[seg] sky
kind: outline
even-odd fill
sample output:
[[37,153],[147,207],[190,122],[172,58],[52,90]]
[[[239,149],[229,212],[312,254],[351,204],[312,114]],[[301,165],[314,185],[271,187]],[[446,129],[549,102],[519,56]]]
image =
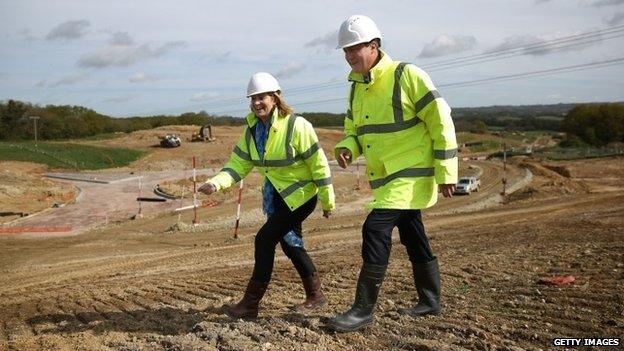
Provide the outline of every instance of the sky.
[[81,105],[113,117],[142,116],[205,111],[211,114],[244,116],[249,110],[245,93],[248,80],[254,72],[270,72],[278,78],[287,102],[298,112],[345,112],[347,103],[349,69],[341,50],[336,50],[338,27],[352,14],[366,14],[376,22],[382,34],[382,47],[393,59],[413,63],[427,71],[439,91],[452,107],[624,101],[624,0],[439,0],[435,1],[379,0],[260,1],[164,0],[106,1],[84,0],[0,0],[0,102],[12,99],[40,105]]

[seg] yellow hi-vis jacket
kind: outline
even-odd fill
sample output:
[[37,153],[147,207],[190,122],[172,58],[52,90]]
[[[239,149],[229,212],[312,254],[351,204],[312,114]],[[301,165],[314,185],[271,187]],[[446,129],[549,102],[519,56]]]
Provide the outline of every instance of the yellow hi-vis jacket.
[[244,134],[240,137],[228,162],[220,172],[207,181],[215,185],[218,190],[229,187],[246,177],[255,166],[263,177],[263,183],[267,177],[291,210],[295,210],[309,200],[318,192],[318,198],[324,210],[332,210],[335,206],[335,197],[331,179],[330,170],[327,159],[320,145],[312,125],[302,117],[291,115],[283,116],[278,114],[278,109],[274,108],[266,142],[264,158],[260,158],[255,144],[254,133],[256,124],[260,123],[257,117],[251,112],[246,118],[247,124]]
[[366,81],[361,73],[351,72],[348,79],[352,82],[349,107],[344,123],[345,138],[335,146],[336,156],[343,147],[351,151],[352,160],[363,154],[366,159],[366,172],[375,199],[368,204],[367,208],[404,209],[422,209],[434,205],[437,200],[437,184],[457,184],[458,163],[456,138],[450,107],[440,96],[428,75],[416,66],[393,60],[380,49],[381,59],[370,71],[370,78]]

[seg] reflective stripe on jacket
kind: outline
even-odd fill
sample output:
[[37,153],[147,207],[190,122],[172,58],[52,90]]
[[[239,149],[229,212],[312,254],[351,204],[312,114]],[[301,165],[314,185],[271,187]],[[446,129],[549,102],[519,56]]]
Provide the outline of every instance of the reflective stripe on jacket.
[[368,179],[375,199],[366,206],[370,208],[420,209],[432,206],[437,200],[437,184],[455,184],[457,180],[457,145],[450,107],[440,96],[427,74],[416,66],[391,60],[389,56],[380,50],[381,60],[370,70],[370,80],[365,80],[361,74],[351,72],[349,79],[352,83],[349,99],[349,107],[344,124],[345,137],[334,147],[337,154],[341,148],[348,148],[352,154],[352,160],[363,154],[366,158]]
[[239,139],[228,162],[220,172],[207,181],[214,184],[218,190],[229,187],[246,177],[255,166],[261,174],[270,181],[291,209],[295,210],[318,193],[318,197],[324,210],[332,210],[335,206],[335,197],[328,162],[312,126],[308,121],[301,117],[289,115],[280,116],[276,107],[272,113],[268,138],[266,142],[264,157],[259,156],[252,133],[259,119],[251,112],[246,118],[247,126]]

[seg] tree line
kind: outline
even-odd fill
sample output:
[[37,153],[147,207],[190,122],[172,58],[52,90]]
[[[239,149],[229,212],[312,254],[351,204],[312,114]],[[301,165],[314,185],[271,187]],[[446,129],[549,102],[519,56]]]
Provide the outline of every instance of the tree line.
[[85,107],[65,105],[60,106],[50,105],[42,107],[25,102],[12,100],[0,103],[0,140],[22,140],[35,139],[34,121],[29,117],[37,115],[37,137],[42,140],[53,140],[58,139],[81,138],[106,133],[123,132],[127,133],[135,131],[155,128],[168,125],[204,125],[210,123],[216,125],[241,125],[244,121],[239,118],[225,116],[215,117],[203,111],[197,113],[193,112],[184,113],[177,116],[160,115],[143,117],[115,118],[103,115]]
[[566,116],[563,122],[564,130],[567,134],[566,144],[573,147],[577,142],[577,138],[588,144],[596,146],[603,146],[615,142],[624,142],[624,104],[620,103],[609,103],[611,104],[587,105],[580,105],[572,108]]
[[[204,111],[184,113],[176,116],[159,115],[144,117],[113,118],[84,107],[65,105],[60,106],[48,105],[44,107],[14,100],[0,102],[0,140],[23,140],[34,139],[34,124],[29,116],[39,116],[37,136],[42,140],[81,138],[105,133],[130,132],[170,125],[241,125],[245,123],[244,119],[230,116],[213,116]],[[486,133],[489,128],[495,127],[511,130],[546,130],[566,132],[572,140],[580,140],[591,145],[603,145],[616,141],[624,141],[624,103],[593,103],[591,104],[567,104],[454,108],[453,117],[457,131]],[[299,114],[318,127],[342,126],[347,114],[341,113],[308,112]]]

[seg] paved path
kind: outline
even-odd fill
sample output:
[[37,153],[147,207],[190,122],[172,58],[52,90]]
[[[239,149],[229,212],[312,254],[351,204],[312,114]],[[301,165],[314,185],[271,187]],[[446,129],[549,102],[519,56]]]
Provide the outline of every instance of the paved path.
[[[118,173],[52,173],[46,175],[60,182],[70,183],[79,189],[79,194],[74,203],[57,208],[52,208],[30,216],[22,218],[4,225],[5,230],[18,230],[24,233],[48,233],[53,232],[65,234],[76,234],[82,231],[113,221],[128,219],[135,215],[139,212],[139,202],[135,200],[139,195],[139,180],[142,186],[141,197],[158,197],[153,191],[157,184],[170,180],[175,180],[192,176],[192,170],[186,170],[182,172],[176,171]],[[141,212],[143,216],[171,210],[182,205],[192,205],[192,199],[186,199],[182,202],[178,200],[168,200],[164,202],[141,202]],[[213,169],[197,170],[197,174],[213,174]]]

